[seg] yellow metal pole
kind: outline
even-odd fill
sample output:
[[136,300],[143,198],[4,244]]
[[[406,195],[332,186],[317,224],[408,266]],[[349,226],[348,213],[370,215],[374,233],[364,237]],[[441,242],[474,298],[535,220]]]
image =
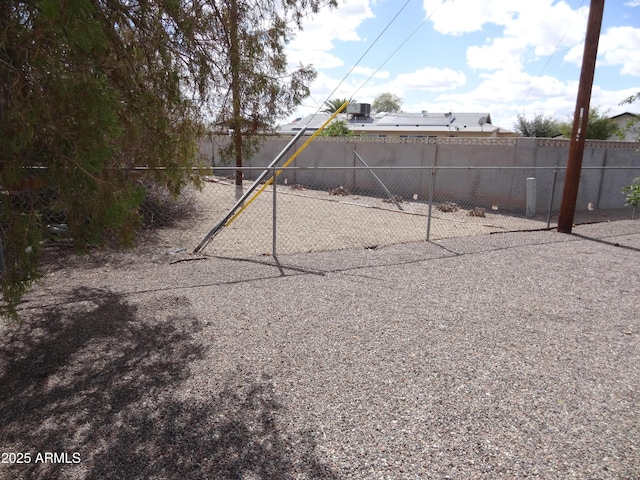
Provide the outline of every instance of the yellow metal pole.
[[306,147],[312,142],[315,137],[321,133],[323,129],[335,119],[349,103],[349,101],[345,101],[339,109],[319,128],[305,142],[282,166],[255,194],[255,195],[244,204],[242,208],[237,211],[224,225],[225,227],[230,225],[271,183],[277,175],[279,175],[289,164],[293,162]]

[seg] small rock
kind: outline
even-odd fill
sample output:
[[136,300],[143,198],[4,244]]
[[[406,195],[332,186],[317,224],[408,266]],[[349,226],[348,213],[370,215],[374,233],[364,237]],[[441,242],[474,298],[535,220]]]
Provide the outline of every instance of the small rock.
[[443,212],[455,212],[459,210],[459,208],[457,204],[453,202],[446,202],[442,204],[441,204],[436,207],[439,210]]
[[473,209],[469,211],[468,215],[471,216],[480,217],[484,217],[486,216],[486,212],[485,208],[479,207],[474,207]]
[[329,191],[329,194],[332,195],[347,196],[349,195],[349,191],[344,188],[343,186],[339,186],[339,187],[333,189]]

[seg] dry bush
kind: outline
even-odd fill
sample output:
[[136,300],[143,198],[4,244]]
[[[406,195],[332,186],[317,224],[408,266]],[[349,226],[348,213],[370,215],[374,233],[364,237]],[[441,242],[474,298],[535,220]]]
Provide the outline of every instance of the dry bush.
[[436,207],[439,210],[443,212],[455,212],[459,210],[459,208],[457,204],[453,202],[446,202],[442,204],[441,204]]
[[349,191],[344,188],[343,186],[339,186],[329,191],[329,194],[332,195],[342,196],[346,196],[350,195]]
[[467,213],[469,216],[480,217],[485,217],[486,215],[486,209],[481,207],[475,207]]

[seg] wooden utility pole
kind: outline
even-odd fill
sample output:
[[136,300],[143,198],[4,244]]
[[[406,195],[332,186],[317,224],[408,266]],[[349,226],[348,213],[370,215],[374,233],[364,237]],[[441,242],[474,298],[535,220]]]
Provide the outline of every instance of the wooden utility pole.
[[571,233],[576,206],[585,142],[593,81],[605,0],[591,0],[584,49],[574,120],[570,144],[566,174],[558,221],[558,231],[562,233]]

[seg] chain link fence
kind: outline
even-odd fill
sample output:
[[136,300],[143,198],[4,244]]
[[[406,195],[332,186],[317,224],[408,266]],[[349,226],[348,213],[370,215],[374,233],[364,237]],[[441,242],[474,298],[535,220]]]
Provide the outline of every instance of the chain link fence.
[[[276,255],[361,248],[373,249],[387,245],[502,232],[536,230],[556,227],[565,176],[565,168],[467,167],[363,167],[291,167],[279,172],[274,169],[217,232],[205,249],[207,254],[230,257],[246,257],[260,255]],[[212,174],[204,176],[201,190],[190,188],[179,199],[153,203],[153,212],[149,211],[149,202],[143,209],[146,218],[152,218],[154,239],[171,251],[190,253],[237,203],[233,171],[228,167],[211,169]],[[640,175],[640,167],[589,167],[582,170],[574,223],[588,223],[631,218],[631,208],[625,206],[621,188]],[[245,191],[264,169],[243,168]],[[276,172],[276,181],[269,183]]]
[[[176,254],[194,252],[217,225],[221,227],[204,249],[207,254],[234,258],[355,249],[372,249],[395,244],[514,231],[540,230],[556,227],[565,179],[565,167],[477,167],[369,166],[360,158],[361,166],[308,167],[296,166],[280,170],[271,168],[242,205],[238,205],[234,167],[210,167],[196,172],[201,180],[200,188],[189,186],[177,199],[153,182],[153,171],[138,168],[128,173],[147,191],[140,210],[143,226],[139,240],[153,249]],[[582,167],[574,222],[579,224],[632,218],[632,207],[626,207],[622,188],[640,176],[640,166]],[[43,187],[46,169],[35,169],[21,190],[3,191],[0,201],[17,202],[24,208],[39,212],[39,219],[47,229],[46,243],[66,246],[68,234],[64,212],[53,209],[55,193]],[[244,192],[252,188],[255,180],[266,170],[262,167],[244,167]],[[0,243],[0,269],[2,269],[2,243]]]

